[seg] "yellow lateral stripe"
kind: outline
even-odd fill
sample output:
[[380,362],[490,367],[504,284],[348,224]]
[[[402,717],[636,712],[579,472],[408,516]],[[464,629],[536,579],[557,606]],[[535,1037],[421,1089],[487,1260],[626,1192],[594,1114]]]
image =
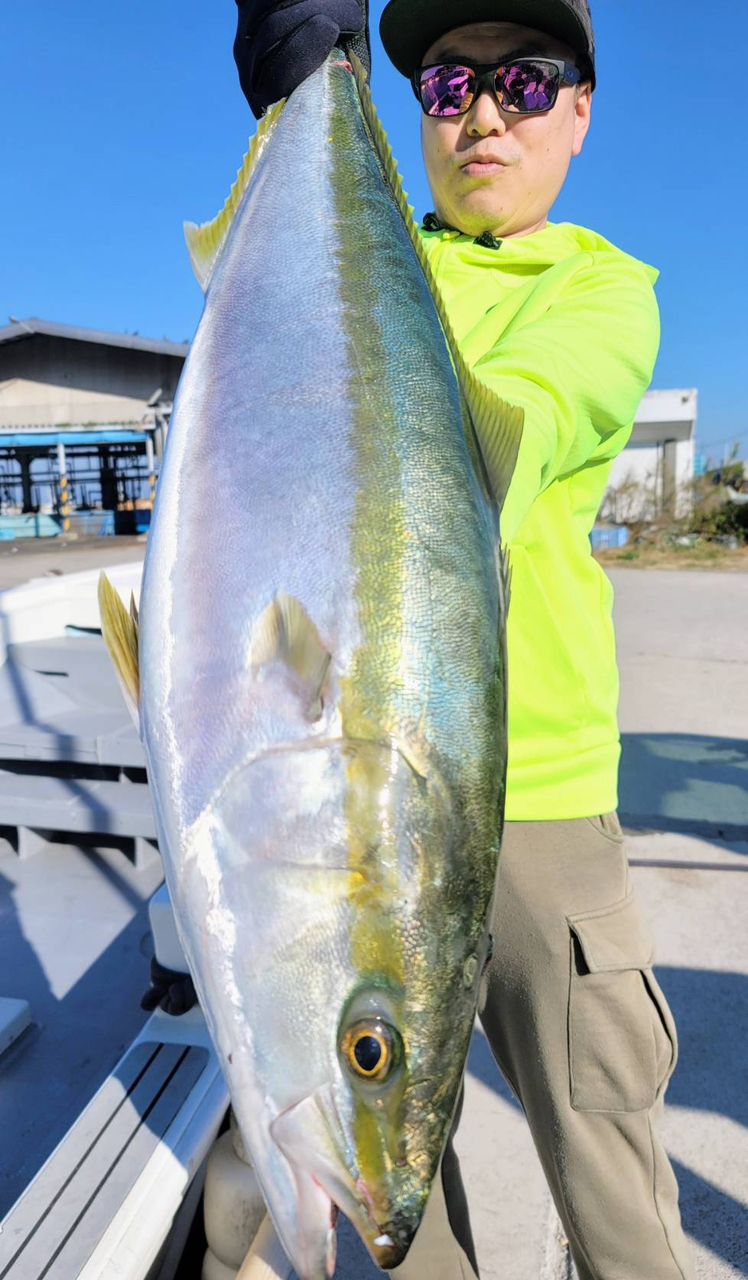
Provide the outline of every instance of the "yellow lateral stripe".
[[457,376],[483,449],[490,440],[490,456],[487,460],[497,502],[501,507],[514,468],[521,438],[525,412],[495,395],[470,369],[461,352],[439,288],[413,217],[413,208],[408,202],[401,176],[386,133],[378,116],[361,62],[351,53],[350,59],[358,85],[364,116],[380,161],[430,289],[449,348]]
[[270,108],[261,120],[221,212],[212,220],[200,225],[190,222],[184,223],[184,232],[195,274],[202,288],[207,288],[217,260],[240,203],[246,191],[253,172],[287,101],[283,99]]
[[[405,568],[408,544],[396,415],[384,412],[379,398],[366,393],[357,371],[378,372],[386,368],[388,357],[381,316],[362,324],[362,299],[369,284],[371,271],[367,249],[378,234],[368,219],[369,177],[350,185],[344,163],[335,162],[362,143],[356,88],[348,73],[330,72],[335,107],[331,137],[330,180],[337,226],[337,260],[342,322],[348,345],[352,388],[340,389],[352,408],[351,439],[356,475],[355,509],[350,535],[350,559],[356,567],[354,587],[360,632],[357,647],[340,679],[340,711],[343,736],[352,742],[348,763],[345,814],[352,903],[351,958],[358,973],[398,989],[405,978],[401,939],[392,919],[398,891],[396,836],[379,811],[389,778],[390,760],[376,744],[388,739],[398,723],[396,707],[402,692],[402,637],[404,628]],[[382,185],[379,173],[371,177],[378,188]]]

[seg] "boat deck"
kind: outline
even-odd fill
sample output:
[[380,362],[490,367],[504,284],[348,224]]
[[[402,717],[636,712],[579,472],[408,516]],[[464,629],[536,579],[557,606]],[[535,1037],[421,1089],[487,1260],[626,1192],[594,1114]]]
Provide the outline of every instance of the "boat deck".
[[8,841],[0,839],[0,994],[29,1001],[32,1024],[0,1060],[0,1131],[3,1135],[3,1157],[0,1172],[0,1218],[6,1212],[100,1086],[149,1017],[138,1007],[148,983],[151,942],[146,903],[163,877],[158,862],[137,870],[124,851],[50,843],[29,858],[19,858]]

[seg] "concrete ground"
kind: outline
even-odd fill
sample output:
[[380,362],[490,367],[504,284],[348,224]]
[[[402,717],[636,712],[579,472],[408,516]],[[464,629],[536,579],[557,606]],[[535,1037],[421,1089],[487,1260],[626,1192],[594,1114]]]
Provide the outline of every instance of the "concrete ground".
[[0,541],[0,592],[21,585],[32,578],[70,574],[101,566],[132,562],[143,558],[146,535],[131,536],[95,538],[31,538]]
[[[745,925],[748,883],[748,574],[623,569],[611,573],[617,592],[616,614],[622,684],[621,717],[624,750],[621,779],[621,811],[635,883],[658,940],[658,976],[679,1022],[681,1062],[670,1088],[663,1133],[679,1179],[684,1222],[694,1248],[698,1280],[727,1280],[748,1276],[748,948]],[[464,1117],[458,1138],[483,1280],[562,1280],[573,1275],[524,1118],[495,1068],[483,1035],[477,1030],[469,1066]],[[90,568],[114,559],[111,541],[106,548],[88,548],[15,554],[13,584],[39,572]],[[340,1280],[374,1280],[377,1275],[349,1233],[342,1232]],[[119,545],[117,559],[137,559],[138,547]],[[6,577],[9,557],[0,555],[0,587],[13,585]]]
[[[694,1248],[698,1280],[727,1280],[748,1275],[748,937],[745,921],[748,904],[748,575],[627,569],[610,573],[616,589],[616,618],[621,674],[621,723],[624,749],[621,783],[621,810],[635,885],[657,938],[658,976],[676,1016],[680,1037],[680,1063],[668,1094],[663,1135],[679,1179],[684,1222]],[[559,1280],[570,1273],[526,1124],[494,1067],[484,1040],[478,1031],[468,1078],[466,1110],[459,1141],[483,1280]]]
[[[621,777],[621,810],[634,882],[657,939],[657,974],[677,1019],[680,1038],[680,1063],[669,1090],[663,1134],[680,1183],[683,1219],[694,1250],[698,1280],[737,1280],[748,1275],[748,866],[748,574],[621,569],[610,573],[616,589],[616,618],[621,674],[621,724],[624,750]],[[524,1117],[499,1074],[482,1033],[476,1030],[467,1076],[465,1110],[457,1141],[470,1205],[482,1280],[567,1280],[575,1276]],[[347,1235],[341,1248],[342,1280],[374,1280],[378,1274]]]

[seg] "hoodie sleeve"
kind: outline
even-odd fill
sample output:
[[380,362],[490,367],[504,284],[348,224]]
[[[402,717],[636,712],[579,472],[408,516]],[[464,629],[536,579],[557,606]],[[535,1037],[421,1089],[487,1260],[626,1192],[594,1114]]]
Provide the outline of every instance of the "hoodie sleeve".
[[[625,255],[588,255],[541,315],[513,325],[473,366],[476,375],[502,399],[524,410],[524,431],[517,463],[501,515],[502,540],[511,543],[536,497],[556,480],[591,463],[613,459],[626,444],[640,401],[650,383],[659,345],[659,312],[653,289],[654,272]],[[480,440],[490,476],[492,440]]]

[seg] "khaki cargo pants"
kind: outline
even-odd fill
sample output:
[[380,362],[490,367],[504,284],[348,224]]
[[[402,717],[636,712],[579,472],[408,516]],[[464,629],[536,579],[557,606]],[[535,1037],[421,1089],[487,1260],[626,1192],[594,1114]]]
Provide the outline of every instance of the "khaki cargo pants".
[[[677,1183],[654,1126],[678,1052],[672,1015],[651,970],[652,940],[632,895],[621,829],[615,813],[595,818],[556,822],[506,824],[493,925],[494,952],[484,986],[482,1023],[497,1062],[525,1112],[581,1280],[692,1280],[693,1270],[679,1218]],[[392,1274],[403,1280],[472,1280],[477,1268],[459,1165],[450,1140],[421,1228],[405,1263]],[[491,1260],[514,1280],[511,1257]],[[496,1160],[501,1160],[500,1135],[496,1133]]]

